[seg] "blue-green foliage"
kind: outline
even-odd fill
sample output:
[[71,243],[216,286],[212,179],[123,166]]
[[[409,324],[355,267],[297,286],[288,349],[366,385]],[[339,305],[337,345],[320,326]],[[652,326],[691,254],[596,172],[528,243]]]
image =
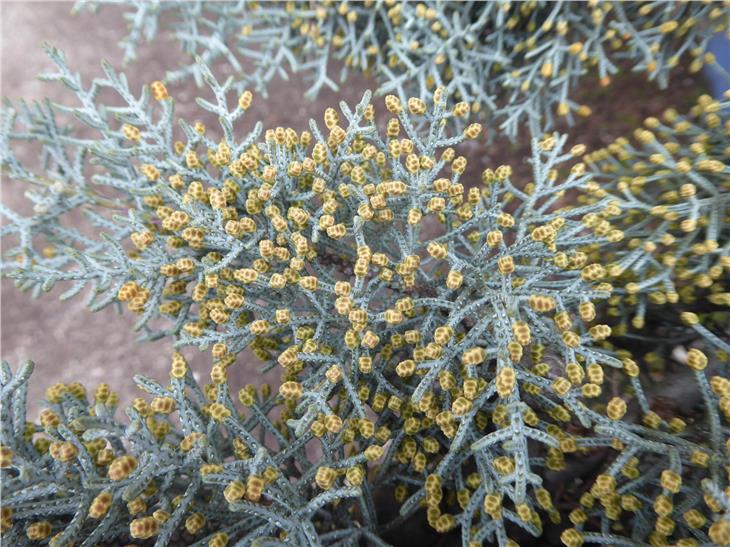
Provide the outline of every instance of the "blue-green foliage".
[[[199,56],[208,64],[221,60],[235,76],[236,90],[253,89],[265,94],[274,78],[301,71],[312,83],[308,95],[315,96],[322,87],[337,89],[352,69],[374,74],[380,83],[379,94],[395,93],[403,100],[412,96],[428,97],[437,86],[444,86],[456,98],[476,104],[490,123],[498,122],[502,130],[514,139],[521,124],[528,123],[533,131],[551,127],[554,118],[589,112],[573,96],[578,81],[589,75],[606,83],[624,62],[664,87],[683,54],[694,56],[690,69],[697,72],[705,61],[705,46],[714,32],[726,32],[729,23],[727,6],[720,2],[677,2],[673,0],[646,2],[553,2],[539,1],[517,2],[502,0],[486,2],[399,2],[384,0],[360,2],[239,2],[124,2],[130,33],[122,42],[126,61],[133,61],[140,42],[154,40],[160,28],[169,29],[189,59],[187,66],[168,72],[167,81],[177,82],[192,76],[200,86],[204,77],[194,57]],[[77,10],[119,3],[102,1],[78,2]]]
[[[68,286],[64,299],[87,290],[91,309],[112,305],[139,314],[143,338],[168,337],[177,350],[192,345],[211,350],[210,384],[200,386],[176,350],[167,383],[136,377],[148,399],[137,399],[121,424],[113,417],[117,395],[100,385],[91,401],[80,384],[50,386],[46,411],[31,425],[24,412],[30,365],[13,377],[7,365],[2,368],[2,540],[21,545],[30,538],[62,545],[149,540],[213,545],[384,545],[395,531],[414,520],[441,532],[459,531],[462,546],[544,537],[548,526],[566,545],[722,544],[728,529],[728,418],[730,415],[726,326],[728,127],[718,115],[725,104],[702,99],[694,126],[661,130],[658,152],[688,157],[629,162],[648,153],[621,142],[609,151],[584,156],[585,146],[566,147],[567,138],[556,134],[532,138],[530,181],[519,181],[505,164],[481,173],[481,186],[472,181],[465,158],[457,154],[464,139],[478,139],[481,125],[464,123],[469,103],[453,103],[441,87],[429,99],[389,97],[373,105],[370,92],[355,106],[324,111],[324,128],[313,120],[306,132],[244,124],[252,97],[231,79],[220,85],[203,62],[196,65],[213,98],[198,106],[217,115],[219,127],[208,128],[179,121],[185,140],[173,138],[175,102],[160,81],[138,93],[105,62],[103,76],[85,85],[54,48],[47,49],[58,71],[44,77],[65,83],[78,97],[78,105],[8,104],[2,113],[2,166],[12,183],[25,183],[35,212],[27,218],[5,207],[3,274],[37,295],[57,284]],[[657,362],[671,359],[685,366],[687,393],[699,394],[697,410],[665,412],[657,402]],[[274,389],[250,385],[232,394],[228,369],[249,352],[282,377]],[[660,324],[648,339],[628,331],[627,318],[653,317],[651,304],[676,303],[686,325],[663,331]],[[659,242],[677,257],[677,268],[659,274],[653,253]],[[39,165],[24,165],[16,155],[19,145],[42,148]],[[72,224],[79,211],[87,216],[98,236]],[[100,103],[99,91],[112,90],[123,106]],[[631,344],[651,340],[653,357]],[[397,500],[397,512],[381,508],[381,499]],[[679,347],[655,339],[667,331]],[[695,190],[682,186],[685,173],[695,181]],[[638,139],[649,148],[655,141],[639,131]],[[75,124],[60,123],[59,114],[72,114]]]

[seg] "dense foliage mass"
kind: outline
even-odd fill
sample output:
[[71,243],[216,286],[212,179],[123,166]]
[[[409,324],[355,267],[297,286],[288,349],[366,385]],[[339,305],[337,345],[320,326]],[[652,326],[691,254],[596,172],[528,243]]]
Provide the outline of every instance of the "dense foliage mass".
[[[344,81],[351,70],[375,74],[381,83],[379,93],[395,93],[403,101],[412,96],[425,99],[438,87],[444,87],[458,100],[468,101],[490,123],[499,122],[501,129],[514,138],[520,125],[527,122],[534,131],[551,127],[554,117],[588,116],[591,107],[577,103],[572,96],[577,82],[588,74],[607,86],[623,62],[664,86],[684,53],[693,56],[689,69],[695,73],[706,63],[714,63],[714,56],[704,49],[713,32],[727,32],[730,20],[727,2],[681,2],[666,0],[647,2],[595,1],[583,2],[511,1],[507,0],[452,2],[398,2],[391,0],[341,1],[239,2],[168,2],[128,1],[129,34],[122,43],[127,61],[135,59],[140,42],[154,40],[160,26],[170,29],[189,59],[187,66],[168,72],[167,81],[176,82],[192,76],[202,85],[203,75],[195,59],[198,55],[208,64],[219,59],[235,76],[236,90],[253,89],[265,94],[273,78],[300,71],[312,82],[309,95],[314,96],[323,87],[338,89],[337,79]],[[79,1],[77,9],[96,9],[115,0]],[[339,79],[332,74],[338,70],[333,60],[344,62]]]
[[[726,278],[730,252],[730,182],[728,168],[730,122],[727,118],[727,105],[704,95],[686,116],[673,109],[667,110],[660,118],[645,119],[645,127],[634,130],[633,141],[622,137],[605,149],[593,152],[585,157],[599,190],[594,196],[600,199],[605,191],[614,196],[622,212],[614,222],[624,233],[627,243],[611,248],[611,275],[620,279],[614,300],[627,305],[619,315],[639,329],[643,326],[647,306],[680,305],[685,312],[718,311],[729,304]],[[721,325],[728,320],[727,316],[707,314],[702,318]],[[589,223],[599,234],[604,229],[596,218]],[[730,349],[726,344],[714,343],[717,348]]]
[[[195,68],[211,92],[197,103],[220,120],[216,128],[175,118],[175,101],[160,80],[138,93],[106,62],[103,76],[85,84],[56,49],[47,48],[58,70],[44,78],[60,81],[76,93],[78,105],[8,103],[3,111],[0,147],[5,178],[29,186],[30,217],[2,206],[3,274],[36,296],[60,283],[66,299],[86,291],[91,309],[113,306],[139,315],[137,327],[147,339],[169,338],[174,347],[168,380],[134,377],[142,392],[120,421],[114,416],[119,396],[104,383],[90,395],[80,383],[51,385],[37,423],[26,415],[26,395],[32,364],[0,370],[2,507],[1,534],[7,544],[91,545],[109,543],[225,545],[399,545],[398,531],[414,523],[468,547],[560,542],[570,547],[585,544],[680,546],[730,545],[730,237],[730,102],[703,96],[686,116],[671,110],[601,151],[566,145],[567,136],[542,132],[532,139],[530,180],[520,180],[509,165],[494,166],[475,176],[462,153],[464,140],[479,140],[483,126],[470,120],[473,104],[453,99],[446,86],[408,98],[393,95],[328,109],[305,131],[247,123],[253,93],[237,90],[234,78],[221,85],[202,61]],[[275,386],[254,382],[237,391],[227,381],[233,366],[252,356],[281,374]],[[209,383],[199,384],[184,355],[186,345],[210,351]],[[353,4],[353,23],[389,5]],[[41,150],[39,164],[22,163],[18,151],[31,145]],[[603,14],[642,9],[617,3],[593,6]],[[714,19],[713,4],[679,5]],[[526,17],[544,4],[507,6]],[[556,14],[586,7],[555,3]],[[226,10],[226,4],[204,4],[197,9]],[[80,228],[81,215],[93,230]]]

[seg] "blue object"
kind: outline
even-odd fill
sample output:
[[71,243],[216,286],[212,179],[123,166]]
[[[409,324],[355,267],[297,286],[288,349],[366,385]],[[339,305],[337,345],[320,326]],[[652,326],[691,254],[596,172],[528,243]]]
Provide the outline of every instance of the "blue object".
[[705,65],[703,71],[712,95],[717,99],[722,98],[723,94],[730,88],[730,39],[724,34],[718,33],[709,40],[707,50],[715,55],[716,61],[716,65]]

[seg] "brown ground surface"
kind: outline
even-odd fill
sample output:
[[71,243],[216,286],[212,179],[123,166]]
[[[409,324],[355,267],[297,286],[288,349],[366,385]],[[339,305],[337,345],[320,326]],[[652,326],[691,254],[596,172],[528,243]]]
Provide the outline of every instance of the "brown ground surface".
[[[170,343],[164,341],[138,344],[131,328],[135,318],[130,314],[119,315],[110,309],[93,314],[85,309],[81,298],[66,302],[57,301],[58,290],[37,301],[17,291],[9,280],[2,280],[1,356],[15,367],[30,357],[36,362],[36,373],[31,383],[30,401],[39,399],[47,386],[57,382],[83,381],[91,388],[101,382],[107,382],[120,392],[123,406],[137,394],[132,379],[133,374],[141,373],[164,379],[168,370]],[[101,74],[100,57],[106,58],[116,67],[120,67],[122,55],[116,44],[124,36],[125,26],[118,7],[108,7],[98,14],[70,15],[71,2],[2,2],[2,37],[0,48],[2,95],[14,101],[20,99],[33,100],[49,97],[55,100],[71,100],[70,93],[60,85],[41,82],[35,76],[52,67],[39,45],[45,40],[65,51],[70,66],[80,72],[86,80]],[[669,89],[661,90],[638,75],[622,75],[610,88],[599,88],[593,78],[581,90],[581,101],[593,107],[594,115],[570,130],[572,143],[584,142],[592,148],[605,145],[621,134],[627,134],[648,115],[656,115],[669,105],[685,109],[702,90],[700,82],[685,74],[675,75]],[[263,121],[265,128],[284,124],[303,130],[311,116],[319,118],[326,107],[335,105],[340,98],[352,105],[361,98],[363,90],[376,87],[373,80],[360,76],[349,80],[339,94],[326,90],[314,103],[302,98],[306,84],[295,76],[288,82],[277,82],[271,86],[269,100],[257,99],[247,119]],[[166,68],[177,65],[181,58],[175,47],[160,40],[155,45],[143,47],[139,59],[127,72],[132,90],[163,76]],[[484,167],[511,163],[519,173],[525,173],[529,147],[498,141],[486,150],[473,145],[467,151],[472,173],[479,173]],[[198,119],[200,114],[193,100],[196,90],[193,83],[169,88],[178,105],[177,109],[188,120]],[[260,381],[257,363],[245,361],[236,365],[234,384]],[[24,200],[22,187],[4,180],[2,187],[2,201],[12,207],[21,207]],[[201,377],[207,376],[208,358],[190,349],[191,364]]]

